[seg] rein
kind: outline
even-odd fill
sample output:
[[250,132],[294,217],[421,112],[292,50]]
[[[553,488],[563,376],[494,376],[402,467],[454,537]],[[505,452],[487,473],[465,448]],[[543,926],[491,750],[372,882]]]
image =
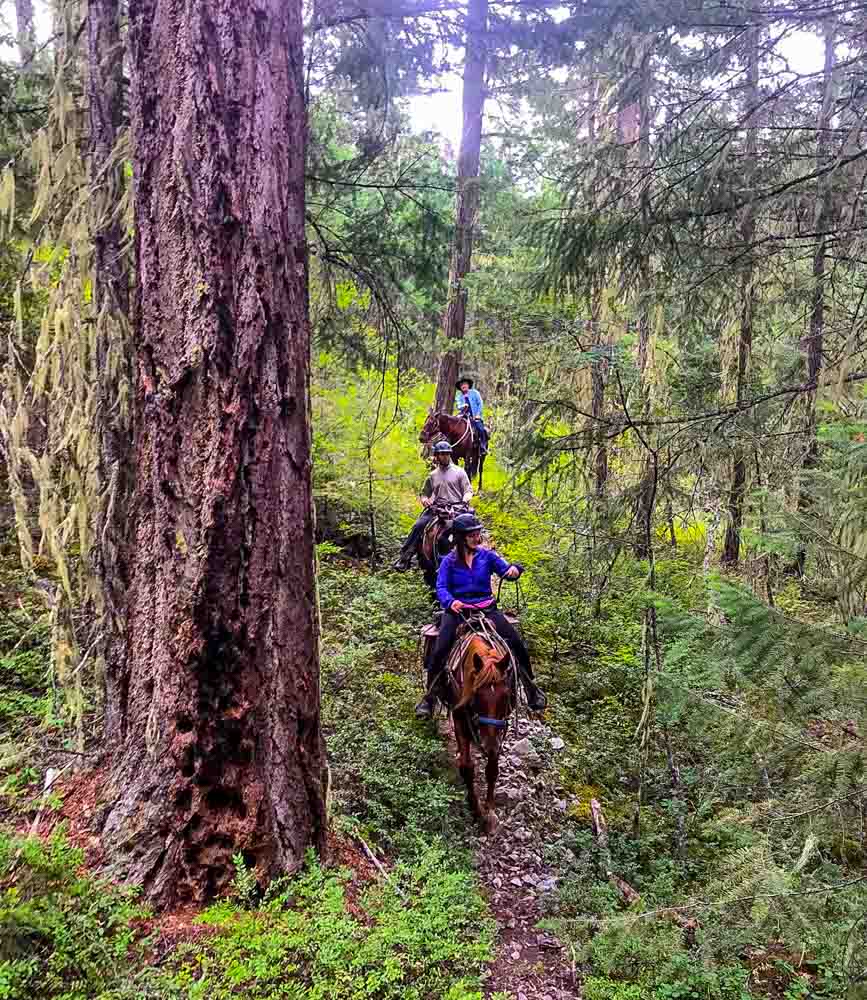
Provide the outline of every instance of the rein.
[[466,427],[464,431],[460,438],[452,445],[453,448],[459,446],[467,436],[467,435],[472,433],[472,426],[471,421],[468,416],[465,420]]

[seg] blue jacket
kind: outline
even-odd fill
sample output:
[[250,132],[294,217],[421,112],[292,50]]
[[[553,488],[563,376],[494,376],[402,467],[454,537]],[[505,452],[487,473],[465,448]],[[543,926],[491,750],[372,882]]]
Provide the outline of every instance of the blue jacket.
[[[483,414],[483,403],[481,395],[475,388],[471,388],[467,395],[472,416],[477,418],[481,418]],[[465,404],[465,398],[463,393],[458,390],[456,393],[455,403],[458,414]]]
[[448,609],[454,600],[458,600],[470,604],[477,604],[492,599],[491,578],[492,572],[503,577],[511,565],[491,549],[478,548],[473,559],[472,566],[469,570],[463,562],[458,562],[456,550],[451,552],[442,560],[437,577],[437,596],[443,608]]

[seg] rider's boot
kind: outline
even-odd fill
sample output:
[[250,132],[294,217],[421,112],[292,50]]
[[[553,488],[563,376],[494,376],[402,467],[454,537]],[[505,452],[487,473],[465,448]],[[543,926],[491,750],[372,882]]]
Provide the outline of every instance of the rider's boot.
[[537,712],[543,712],[547,705],[547,699],[544,693],[535,683],[532,679],[522,674],[521,678],[527,700],[527,704],[530,711]]
[[432,717],[436,704],[436,695],[432,692],[428,692],[418,704],[415,709],[415,714],[417,718],[424,719],[428,719]]
[[412,558],[412,553],[404,553],[402,550],[398,558],[394,563],[392,568],[396,571],[401,572],[409,570],[411,566]]

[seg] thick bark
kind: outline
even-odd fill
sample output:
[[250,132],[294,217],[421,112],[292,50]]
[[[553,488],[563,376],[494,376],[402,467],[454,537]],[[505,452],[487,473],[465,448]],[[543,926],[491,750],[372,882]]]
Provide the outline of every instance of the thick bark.
[[119,738],[126,683],[125,601],[129,583],[129,503],[133,480],[131,403],[128,399],[133,379],[128,320],[129,308],[129,285],[124,253],[124,233],[117,214],[123,186],[122,164],[110,161],[122,125],[123,107],[123,82],[119,0],[90,0],[87,19],[88,81],[94,256],[93,306],[96,317],[96,352],[99,383],[97,417],[100,440],[100,470],[101,501],[95,524],[94,565],[101,584],[103,603],[103,652],[106,676],[106,735],[111,742]]
[[443,334],[447,347],[439,362],[434,410],[451,413],[454,405],[456,381],[462,357],[461,343],[465,330],[467,302],[467,292],[463,282],[471,267],[474,233],[479,206],[479,180],[480,152],[484,109],[487,38],[488,0],[469,0],[466,31],[466,48],[462,97],[463,129],[459,154],[456,202],[456,227],[450,267],[448,300],[443,321]]
[[[747,394],[747,378],[751,356],[756,299],[754,276],[753,248],[756,232],[756,207],[751,203],[745,210],[741,227],[740,238],[746,258],[741,280],[741,310],[736,363],[736,401],[739,405]],[[739,562],[747,478],[746,474],[748,454],[742,442],[734,441],[732,471],[728,501],[728,519],[721,560],[722,564],[730,568],[736,567]],[[756,172],[758,147],[756,115],[759,104],[759,49],[760,27],[750,27],[747,56],[747,81],[745,97],[746,112],[746,137],[744,163],[745,186],[749,191]]]
[[25,74],[32,73],[36,46],[32,0],[16,0],[17,43],[19,50],[19,57],[22,70]]
[[[818,178],[814,211],[813,231],[818,234],[813,256],[812,269],[813,282],[808,335],[806,340],[807,382],[817,385],[822,367],[824,343],[826,283],[827,239],[825,233],[832,229],[833,205],[833,175],[825,175]],[[823,97],[817,130],[816,163],[817,170],[825,169],[831,150],[830,136],[835,100],[835,51],[837,26],[833,19],[827,22],[825,34]],[[808,473],[818,464],[818,451],[816,408],[816,391],[811,391],[805,394],[806,414],[806,451],[803,462],[803,470]],[[797,508],[802,515],[808,514],[811,506],[808,489],[802,484]],[[803,576],[807,552],[802,546],[795,557],[796,569],[799,576]]]
[[203,900],[226,888],[237,852],[267,877],[299,868],[308,845],[323,848],[325,827],[311,485],[307,255],[304,234],[305,114],[302,83],[302,25],[300,0],[132,0],[129,31],[138,278],[134,307],[137,364],[135,542],[128,624],[130,656],[128,696],[122,708],[123,751],[116,763],[103,838],[124,874],[158,904]]

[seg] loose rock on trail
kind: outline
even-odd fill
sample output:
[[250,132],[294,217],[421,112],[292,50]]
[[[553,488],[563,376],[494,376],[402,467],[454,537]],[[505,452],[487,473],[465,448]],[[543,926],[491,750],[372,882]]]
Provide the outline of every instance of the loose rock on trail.
[[[582,995],[569,948],[549,933],[536,928],[543,915],[543,898],[557,891],[558,877],[542,856],[544,844],[561,833],[572,800],[558,784],[555,767],[556,754],[566,745],[544,722],[521,717],[517,733],[512,721],[500,757],[500,773],[496,795],[498,826],[494,834],[473,838],[476,864],[483,889],[499,927],[497,953],[485,983],[485,996],[505,993],[514,1000],[572,1000]],[[440,723],[453,751],[456,747],[449,723]],[[477,767],[477,781],[483,781],[483,768]]]

